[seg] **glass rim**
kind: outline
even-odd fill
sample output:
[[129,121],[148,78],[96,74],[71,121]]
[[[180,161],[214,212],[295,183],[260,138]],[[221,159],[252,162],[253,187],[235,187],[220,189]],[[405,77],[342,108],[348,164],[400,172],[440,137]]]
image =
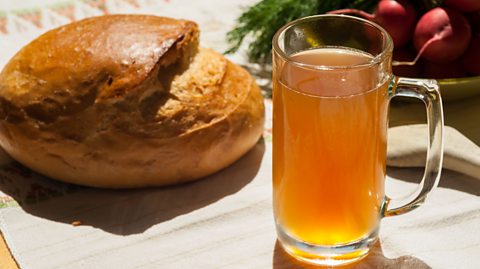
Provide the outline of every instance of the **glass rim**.
[[[386,30],[377,24],[368,20],[361,18],[353,16],[340,14],[321,14],[319,15],[314,15],[301,18],[297,19],[286,24],[279,29],[275,34],[272,41],[272,46],[273,52],[277,54],[286,62],[299,66],[299,67],[317,70],[344,70],[370,67],[383,62],[384,59],[389,51],[393,51],[393,41],[391,37]],[[379,32],[383,33],[386,38],[386,46],[382,48],[382,51],[372,59],[369,63],[365,63],[353,65],[338,66],[318,65],[304,63],[293,59],[289,56],[279,47],[278,40],[280,35],[293,26],[300,23],[314,20],[321,19],[324,18],[337,18],[350,19],[359,22],[365,23],[370,25],[379,30]]]

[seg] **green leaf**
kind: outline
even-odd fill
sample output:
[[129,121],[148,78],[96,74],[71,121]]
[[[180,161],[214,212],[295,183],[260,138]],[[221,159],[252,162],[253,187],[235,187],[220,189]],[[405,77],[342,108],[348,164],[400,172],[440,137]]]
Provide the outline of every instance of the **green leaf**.
[[249,45],[247,53],[250,61],[262,63],[266,63],[270,61],[271,53],[271,42],[276,31],[284,25],[289,22],[302,17],[318,14],[322,14],[332,10],[350,7],[371,11],[379,0],[276,0],[263,0],[248,9],[237,19],[237,23],[234,29],[227,33],[227,41],[231,47],[224,53],[233,53],[237,51],[247,36],[253,40]]

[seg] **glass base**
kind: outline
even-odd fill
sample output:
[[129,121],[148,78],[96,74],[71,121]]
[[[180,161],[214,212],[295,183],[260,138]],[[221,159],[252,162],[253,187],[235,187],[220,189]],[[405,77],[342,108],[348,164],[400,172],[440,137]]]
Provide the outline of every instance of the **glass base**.
[[303,262],[316,265],[329,266],[340,266],[356,262],[366,257],[370,250],[377,240],[378,236],[378,229],[376,229],[369,235],[359,240],[345,244],[341,244],[329,246],[311,244],[296,239],[284,232],[281,227],[277,227],[278,238],[285,251],[293,257]]

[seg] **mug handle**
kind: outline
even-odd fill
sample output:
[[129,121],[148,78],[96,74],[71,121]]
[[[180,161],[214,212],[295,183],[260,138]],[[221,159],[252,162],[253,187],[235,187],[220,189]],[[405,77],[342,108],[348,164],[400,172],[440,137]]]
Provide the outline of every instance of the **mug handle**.
[[[406,213],[420,206],[424,202],[431,191],[437,187],[440,179],[443,156],[443,111],[441,98],[438,85],[436,80],[402,78],[397,78],[395,82],[389,89],[389,101],[394,97],[400,96],[417,98],[423,101],[426,107],[427,115],[427,121],[429,133],[428,139],[427,156],[424,174],[418,189],[412,194],[407,197],[396,200],[387,197],[384,205],[383,216],[393,216]],[[402,204],[394,208],[389,208],[390,202]]]

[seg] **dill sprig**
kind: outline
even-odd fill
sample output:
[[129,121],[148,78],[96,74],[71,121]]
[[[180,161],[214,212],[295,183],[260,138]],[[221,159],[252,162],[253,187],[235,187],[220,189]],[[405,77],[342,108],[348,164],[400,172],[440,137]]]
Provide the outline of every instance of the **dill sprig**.
[[289,22],[298,18],[312,15],[325,13],[334,10],[344,8],[353,8],[371,11],[379,0],[278,0],[262,0],[244,12],[237,20],[237,24],[235,28],[227,33],[227,41],[231,46],[225,53],[232,53],[237,51],[246,37],[251,36],[253,41],[249,44],[247,52],[250,62],[266,63],[270,61],[271,43],[273,37],[275,33],[280,27]]

